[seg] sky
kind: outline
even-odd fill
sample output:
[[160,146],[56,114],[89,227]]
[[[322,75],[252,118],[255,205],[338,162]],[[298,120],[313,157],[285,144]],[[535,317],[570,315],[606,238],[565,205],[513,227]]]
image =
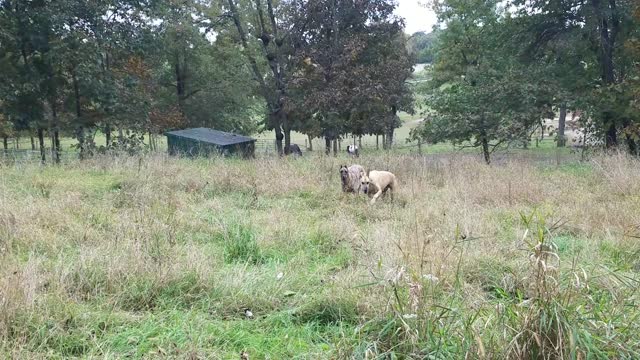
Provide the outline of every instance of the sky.
[[397,0],[398,5],[395,11],[395,13],[405,19],[405,32],[412,35],[414,32],[421,31],[430,32],[433,26],[437,21],[435,13],[431,10],[424,6],[426,0]]

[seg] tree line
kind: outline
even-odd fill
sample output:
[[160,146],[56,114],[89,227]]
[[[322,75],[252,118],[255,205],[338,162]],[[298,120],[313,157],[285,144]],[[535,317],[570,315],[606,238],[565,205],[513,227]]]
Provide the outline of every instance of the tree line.
[[449,141],[481,148],[487,163],[492,151],[504,144],[527,143],[533,132],[544,126],[543,120],[559,114],[559,125],[556,133],[558,146],[565,146],[565,123],[568,110],[581,111],[580,126],[591,141],[609,149],[623,149],[637,156],[640,136],[640,3],[629,0],[514,0],[507,2],[492,0],[437,0],[431,3],[439,18],[437,40],[434,44],[436,57],[429,83],[425,86],[426,104],[429,110],[422,126],[413,131],[413,138],[431,142]]
[[[328,147],[344,134],[385,134],[386,143],[393,142],[393,129],[399,126],[398,111],[412,111],[412,94],[405,81],[411,75],[413,59],[407,50],[402,21],[393,15],[394,3],[388,0],[366,0],[357,2],[338,0],[229,0],[215,1],[193,0],[0,0],[0,135],[6,150],[9,138],[36,137],[44,162],[50,147],[53,160],[59,160],[60,136],[70,136],[76,139],[80,158],[111,149],[140,149],[145,136],[153,149],[155,136],[171,129],[200,126],[247,134],[264,130],[273,131],[279,153],[288,154],[291,130],[326,139]],[[105,142],[96,145],[95,134],[104,134]]]

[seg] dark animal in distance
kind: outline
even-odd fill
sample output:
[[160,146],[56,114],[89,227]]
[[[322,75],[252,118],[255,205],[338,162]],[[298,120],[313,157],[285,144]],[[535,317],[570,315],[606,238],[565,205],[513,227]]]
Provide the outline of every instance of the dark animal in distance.
[[302,156],[302,151],[298,144],[290,144],[289,147],[289,153],[292,154],[300,156]]

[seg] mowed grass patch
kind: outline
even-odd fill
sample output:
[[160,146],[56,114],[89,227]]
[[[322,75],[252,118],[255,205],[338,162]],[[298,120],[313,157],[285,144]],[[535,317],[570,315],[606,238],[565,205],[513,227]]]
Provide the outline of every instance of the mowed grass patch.
[[3,168],[0,190],[0,351],[10,358],[151,358],[237,358],[242,350],[254,358],[466,358],[568,358],[637,358],[640,343],[638,319],[638,215],[640,211],[639,163],[623,156],[598,157],[581,164],[529,161],[524,157],[485,166],[476,156],[457,154],[435,158],[382,153],[362,155],[357,161],[368,169],[388,169],[398,176],[399,188],[394,200],[382,198],[372,207],[365,196],[341,193],[338,164],[354,160],[312,155],[301,158],[231,159],[178,159],[162,156],[92,159],[59,167],[24,166]]

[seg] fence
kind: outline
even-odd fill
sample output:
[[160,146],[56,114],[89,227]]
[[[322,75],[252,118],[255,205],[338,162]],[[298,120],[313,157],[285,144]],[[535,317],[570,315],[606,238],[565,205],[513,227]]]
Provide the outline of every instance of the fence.
[[[0,152],[0,162],[6,164],[17,164],[36,163],[41,161],[41,155],[40,150],[22,149],[2,149]],[[72,151],[59,151],[60,162],[69,162],[78,159],[78,152]],[[45,150],[46,162],[53,162],[54,157],[50,148]]]
[[258,139],[255,143],[255,151],[256,155],[270,155],[277,154],[276,140],[266,139]]

